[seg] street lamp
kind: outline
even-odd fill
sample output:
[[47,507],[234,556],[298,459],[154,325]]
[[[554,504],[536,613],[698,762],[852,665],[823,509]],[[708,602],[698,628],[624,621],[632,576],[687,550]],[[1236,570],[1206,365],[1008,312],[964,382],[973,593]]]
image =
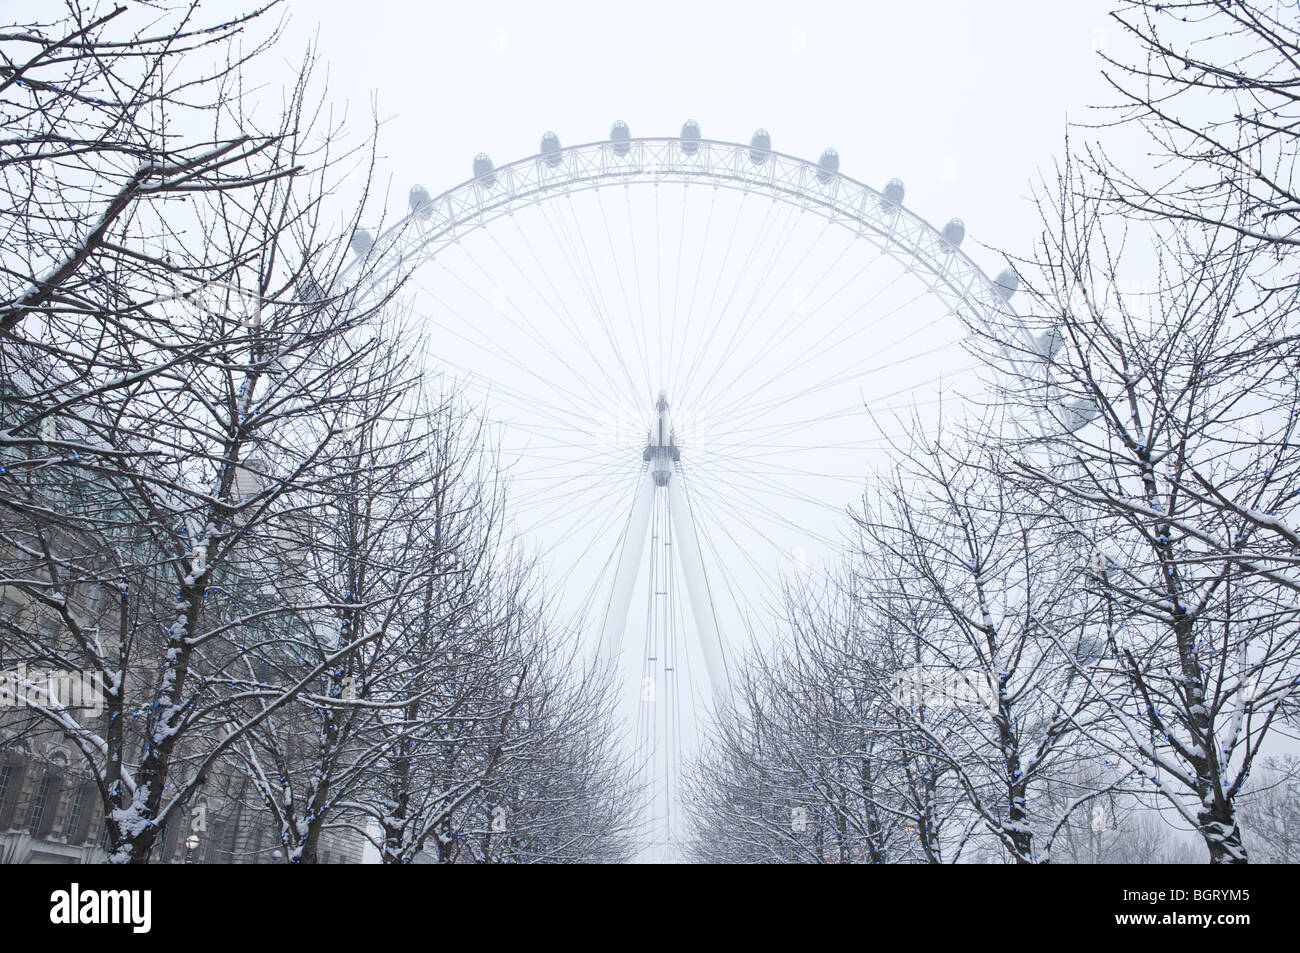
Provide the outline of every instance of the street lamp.
[[188,864],[193,862],[192,858],[193,854],[198,848],[200,844],[200,839],[197,834],[191,834],[186,838],[185,845],[187,850],[184,863]]

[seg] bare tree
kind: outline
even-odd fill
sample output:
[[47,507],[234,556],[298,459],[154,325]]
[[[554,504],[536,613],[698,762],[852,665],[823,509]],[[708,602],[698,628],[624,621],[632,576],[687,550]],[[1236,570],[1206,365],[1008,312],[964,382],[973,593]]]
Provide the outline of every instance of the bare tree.
[[384,863],[404,864],[429,855],[443,862],[455,859],[462,842],[464,813],[500,768],[507,753],[507,739],[535,666],[530,642],[536,621],[532,607],[531,570],[512,556],[503,521],[504,483],[493,448],[486,443],[482,420],[472,416],[460,402],[448,398],[432,418],[421,467],[411,476],[422,504],[416,543],[402,561],[423,567],[417,585],[395,605],[391,634],[364,687],[362,702],[374,707],[375,723],[369,730],[375,754],[352,809],[364,817]]
[[[283,620],[285,644],[296,657],[297,670],[322,673],[292,701],[245,734],[238,749],[262,806],[270,813],[287,863],[316,863],[322,832],[354,825],[364,814],[348,806],[372,787],[374,768],[392,741],[382,729],[384,708],[402,708],[407,702],[384,697],[377,687],[386,683],[390,669],[411,664],[402,654],[402,628],[406,603],[419,598],[447,566],[426,560],[426,539],[437,528],[436,496],[429,491],[441,466],[434,454],[444,437],[436,431],[459,423],[449,395],[430,404],[421,376],[404,370],[411,341],[407,327],[389,334],[403,341],[400,351],[391,343],[378,361],[396,385],[377,389],[360,386],[348,402],[341,454],[347,466],[294,499],[294,509],[282,513],[274,548],[262,554],[269,604],[296,607],[292,617]],[[253,698],[257,674],[245,655],[241,672],[230,677]]]
[[1106,187],[1104,194],[1130,211],[1162,220],[1219,226],[1241,237],[1274,246],[1280,254],[1300,244],[1300,199],[1295,180],[1300,114],[1300,27],[1288,5],[1247,0],[1227,3],[1216,0],[1124,0],[1111,15],[1125,40],[1136,41],[1140,53],[1135,59],[1103,54],[1105,76],[1120,96],[1120,123],[1139,125],[1148,135],[1162,161],[1156,173],[1136,175],[1112,163],[1103,151],[1094,152],[1091,164]]
[[174,247],[185,242],[175,224],[175,206],[212,191],[234,191],[298,172],[293,163],[275,160],[280,136],[255,134],[249,126],[205,139],[201,129],[220,130],[215,119],[243,64],[267,50],[279,33],[274,27],[240,53],[232,42],[260,26],[277,0],[221,24],[202,22],[196,2],[146,10],[71,1],[63,15],[49,24],[24,24],[0,29],[0,120],[4,127],[0,164],[0,244],[5,249],[0,277],[0,333],[8,333],[33,317],[64,327],[135,320],[140,299],[103,293],[109,277],[126,271],[157,276],[184,269],[185,263],[156,246],[145,248],[131,240],[132,231],[166,235]]
[[578,657],[582,645],[575,633],[542,623],[530,629],[534,642],[527,683],[523,689],[515,717],[507,724],[504,750],[498,767],[476,798],[464,808],[464,816],[487,821],[476,837],[462,835],[463,855],[481,863],[618,863],[631,857],[636,788],[631,767],[617,748],[612,716],[614,688],[612,673]]
[[1289,447],[1295,425],[1294,347],[1286,341],[1292,299],[1257,281],[1256,253],[1239,235],[1216,226],[1150,229],[1140,233],[1152,246],[1155,277],[1146,288],[1125,288],[1119,261],[1136,253],[1125,221],[1108,218],[1084,181],[1067,165],[1051,198],[1044,200],[1042,250],[1023,269],[1030,277],[1030,320],[1041,332],[1035,339],[974,328],[989,345],[989,358],[1014,371],[1004,376],[1001,397],[1018,410],[1030,440],[1017,452],[1016,474],[1094,549],[1093,580],[1113,602],[1116,617],[1107,634],[1124,679],[1103,691],[1117,734],[1082,729],[1095,742],[1105,745],[1201,833],[1214,863],[1246,860],[1233,804],[1283,703],[1293,695],[1297,662],[1294,555],[1260,524],[1283,526],[1295,503],[1296,469]]
[[692,766],[687,787],[693,855],[708,862],[888,863],[943,860],[943,829],[955,801],[944,779],[950,769],[896,719],[890,676],[908,666],[867,602],[855,597],[857,579],[850,575],[787,586],[783,643],[750,659],[736,682],[732,707],[720,713],[704,753]]
[[1240,809],[1245,821],[1245,841],[1256,861],[1290,864],[1300,862],[1300,760],[1293,756],[1267,757],[1253,775],[1241,798]]
[[1100,779],[1097,787],[1076,788],[1073,799],[1057,805],[1036,794],[1093,752],[1080,736],[1080,726],[1096,724],[1100,711],[1094,684],[1106,678],[1099,664],[1105,650],[1097,629],[1105,607],[1078,586],[1086,555],[1058,521],[1002,477],[1003,453],[984,428],[964,436],[938,435],[932,444],[913,441],[890,483],[856,516],[861,539],[855,591],[871,607],[881,628],[910,645],[896,674],[895,720],[910,730],[918,755],[926,752],[950,768],[968,827],[951,849],[958,854],[967,837],[981,830],[993,835],[1016,863],[1048,862],[1056,832],[1070,815],[1113,786],[1117,778]]
[[[354,470],[347,448],[348,404],[382,403],[401,386],[377,359],[385,343],[369,322],[385,302],[381,293],[359,304],[336,278],[345,249],[336,229],[322,225],[323,204],[340,172],[330,146],[338,130],[315,128],[306,65],[288,94],[281,125],[249,146],[255,124],[241,113],[234,64],[211,84],[189,85],[168,66],[171,48],[186,48],[182,28],[174,45],[159,39],[149,83],[161,84],[141,109],[163,123],[166,105],[189,92],[207,96],[217,146],[199,151],[220,157],[165,176],[166,189],[184,189],[192,200],[184,209],[122,210],[104,215],[105,227],[78,241],[79,251],[8,306],[4,328],[4,408],[0,584],[17,593],[53,628],[36,630],[6,619],[4,655],[15,660],[93,674],[104,695],[103,717],[87,721],[53,699],[28,710],[76,747],[101,794],[113,862],[146,862],[160,833],[239,740],[374,635],[360,635],[308,665],[297,651],[289,620],[329,607],[272,600],[268,576],[289,525],[310,505],[318,488]],[[130,37],[69,48],[69,55],[93,58],[120,43],[132,65],[138,47]],[[24,240],[46,244],[14,252],[33,261],[59,244],[34,232]],[[164,166],[179,154],[163,142],[156,153]],[[241,130],[228,149],[219,131],[228,124]]]

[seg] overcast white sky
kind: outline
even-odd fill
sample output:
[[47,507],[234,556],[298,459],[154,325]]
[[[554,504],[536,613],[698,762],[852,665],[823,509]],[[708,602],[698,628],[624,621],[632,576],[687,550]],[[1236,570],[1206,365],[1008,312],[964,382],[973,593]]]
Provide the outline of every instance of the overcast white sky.
[[472,156],[486,150],[498,164],[535,153],[541,132],[553,128],[566,145],[604,138],[612,121],[622,118],[636,135],[675,135],[686,118],[698,119],[706,137],[743,141],[760,125],[771,132],[777,150],[814,159],[829,145],[840,152],[842,172],[878,187],[895,175],[906,180],[909,205],[932,221],[962,216],[972,237],[996,247],[1018,249],[1035,226],[1033,212],[1025,201],[1032,178],[1060,152],[1067,119],[1084,120],[1088,105],[1111,100],[1096,54],[1098,47],[1115,48],[1123,39],[1106,15],[1108,3],[1081,0],[1064,3],[933,0],[926,2],[775,3],[771,2],[541,3],[417,3],[380,0],[364,3],[293,2],[290,28],[282,49],[287,60],[318,31],[319,52],[331,71],[331,96],[364,113],[372,94],[386,123],[380,147],[400,203],[410,182],[422,181],[434,195],[469,177]]

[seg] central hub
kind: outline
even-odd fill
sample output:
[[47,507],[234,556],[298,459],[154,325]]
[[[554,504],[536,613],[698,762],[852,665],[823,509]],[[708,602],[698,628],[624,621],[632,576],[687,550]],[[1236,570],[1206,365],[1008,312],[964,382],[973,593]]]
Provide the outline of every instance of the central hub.
[[651,464],[651,469],[655,485],[662,487],[667,485],[672,474],[672,465],[680,460],[680,450],[675,445],[669,412],[666,391],[661,391],[656,406],[656,414],[653,425],[649,433],[643,459]]

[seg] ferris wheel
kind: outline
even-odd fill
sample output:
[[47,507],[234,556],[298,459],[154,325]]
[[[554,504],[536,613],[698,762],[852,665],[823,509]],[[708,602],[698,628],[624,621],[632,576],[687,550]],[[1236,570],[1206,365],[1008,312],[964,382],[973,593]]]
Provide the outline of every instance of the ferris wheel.
[[782,579],[837,558],[845,517],[893,441],[981,392],[980,363],[964,346],[971,323],[1005,326],[1018,278],[1008,269],[991,279],[963,249],[965,225],[957,218],[937,228],[910,210],[899,178],[876,190],[841,173],[835,149],[812,161],[780,153],[762,128],[746,144],[703,138],[699,124],[688,120],[677,137],[633,138],[626,123],[615,122],[607,139],[566,147],[548,131],[537,154],[499,167],[482,153],[473,160],[473,177],[435,197],[419,184],[411,189],[406,217],[377,235],[360,229],[350,239],[355,261],[370,274],[364,294],[382,295],[397,280],[430,330],[433,363],[460,378],[495,424],[512,476],[511,510],[518,534],[538,551],[561,604],[600,659],[621,668],[647,787],[646,843],[653,856],[669,857],[677,829],[675,783],[691,729],[709,704],[725,699],[736,654],[774,625]]

